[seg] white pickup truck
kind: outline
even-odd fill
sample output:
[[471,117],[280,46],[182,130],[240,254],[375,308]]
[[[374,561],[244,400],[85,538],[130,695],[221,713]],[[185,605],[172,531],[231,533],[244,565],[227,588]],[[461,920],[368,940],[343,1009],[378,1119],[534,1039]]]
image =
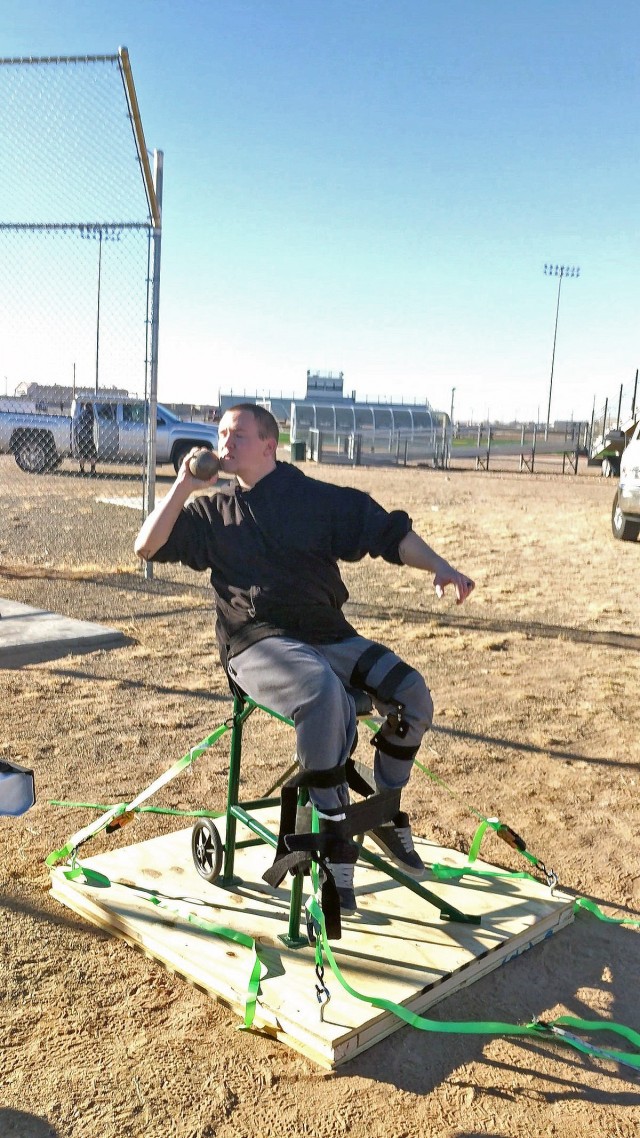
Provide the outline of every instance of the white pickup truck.
[[[66,458],[79,458],[77,423],[81,408],[90,400],[86,397],[73,402],[70,416],[11,412],[0,412],[0,454],[13,454],[18,465],[24,472],[41,474],[53,470]],[[93,408],[93,441],[99,463],[140,464],[145,456],[147,435],[146,418],[148,413],[146,402],[134,399],[104,400],[98,396],[90,401]],[[185,454],[195,445],[217,450],[218,432],[216,424],[183,421],[162,405],[157,404],[156,459],[158,465],[172,463],[177,472]]]
[[621,540],[636,540],[640,534],[640,421],[636,426],[629,442],[622,453],[620,461],[620,481],[614,497],[612,512],[612,529],[614,537]]

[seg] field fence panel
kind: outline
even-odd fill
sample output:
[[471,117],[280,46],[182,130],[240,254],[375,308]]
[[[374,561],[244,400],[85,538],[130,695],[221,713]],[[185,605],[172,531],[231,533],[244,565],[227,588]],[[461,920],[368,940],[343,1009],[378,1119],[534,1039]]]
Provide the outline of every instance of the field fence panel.
[[640,394],[637,376],[634,382],[623,385],[617,392],[613,392],[603,405],[594,413],[592,435],[594,440],[601,439],[607,432],[621,429],[629,430],[631,425],[637,422],[640,411]]
[[75,573],[96,570],[136,570],[132,542],[142,516],[148,413],[151,222],[119,56],[0,62],[0,97],[4,111],[0,119],[0,492],[0,567],[15,572],[33,567]]

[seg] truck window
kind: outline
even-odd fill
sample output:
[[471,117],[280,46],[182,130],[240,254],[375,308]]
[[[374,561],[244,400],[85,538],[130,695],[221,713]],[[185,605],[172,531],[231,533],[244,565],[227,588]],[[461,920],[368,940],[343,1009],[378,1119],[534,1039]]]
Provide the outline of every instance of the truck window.
[[145,408],[143,404],[123,404],[122,409],[122,415],[123,421],[127,423],[144,424],[145,418]]
[[103,421],[115,421],[116,416],[115,412],[116,408],[114,404],[101,404],[97,406],[97,417]]

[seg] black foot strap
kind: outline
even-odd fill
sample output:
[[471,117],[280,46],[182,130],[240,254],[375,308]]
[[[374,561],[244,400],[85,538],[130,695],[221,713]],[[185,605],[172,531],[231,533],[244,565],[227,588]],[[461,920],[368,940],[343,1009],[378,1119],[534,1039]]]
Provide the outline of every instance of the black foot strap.
[[297,807],[298,789],[311,787],[326,788],[338,786],[346,781],[346,765],[342,764],[327,771],[301,770],[284,784],[281,789],[280,831],[273,864],[263,875],[263,879],[274,888],[280,885],[287,872],[301,872],[308,873],[310,868],[310,857],[297,855],[297,861],[291,861],[289,857],[290,851],[285,840],[286,836],[295,832]]

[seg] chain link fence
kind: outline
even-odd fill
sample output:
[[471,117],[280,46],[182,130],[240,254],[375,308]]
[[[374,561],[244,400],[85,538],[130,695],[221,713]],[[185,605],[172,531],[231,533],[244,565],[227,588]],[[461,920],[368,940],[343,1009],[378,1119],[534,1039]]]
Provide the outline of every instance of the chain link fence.
[[0,284],[0,568],[135,568],[131,539],[140,522],[145,495],[150,413],[153,406],[154,245],[159,229],[159,213],[127,53],[125,49],[112,56],[0,60]]

